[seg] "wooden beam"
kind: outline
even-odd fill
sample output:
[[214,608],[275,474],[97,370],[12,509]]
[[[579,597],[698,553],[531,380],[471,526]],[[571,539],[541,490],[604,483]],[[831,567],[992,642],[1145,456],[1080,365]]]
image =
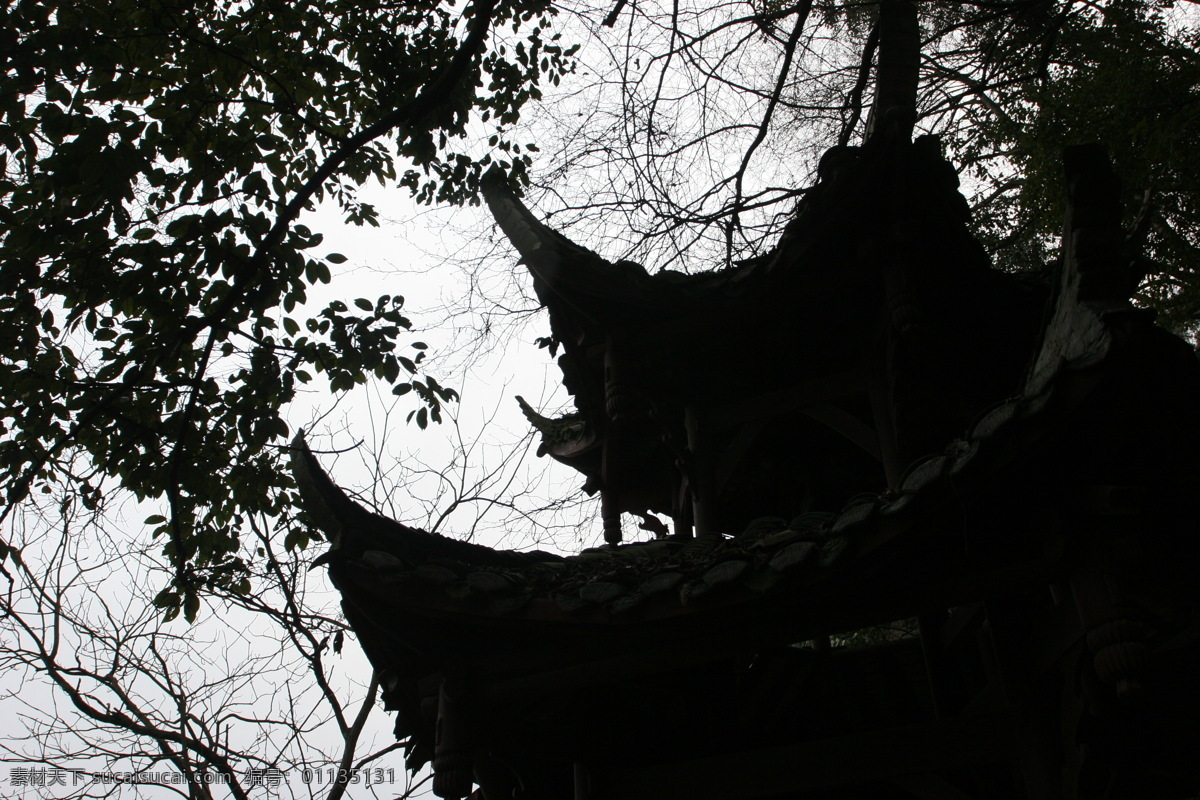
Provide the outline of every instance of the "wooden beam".
[[879,436],[875,428],[867,424],[854,415],[831,403],[818,403],[801,408],[801,412],[824,424],[856,445],[869,455],[881,461],[883,457]]
[[972,797],[945,779],[935,774],[923,774],[921,775],[909,775],[892,777],[891,782],[919,800],[973,800]]
[[[815,591],[803,593],[800,600],[780,598],[786,613],[770,615],[755,612],[762,607],[752,603],[712,609],[710,613],[684,615],[622,630],[623,637],[602,640],[603,627],[597,625],[596,636],[570,646],[560,641],[539,649],[505,652],[475,663],[474,671],[480,682],[480,700],[490,709],[529,695],[575,691],[579,688],[754,654],[765,646],[792,643],[917,615],[936,607],[951,608],[976,601],[1003,589],[1046,583],[1051,565],[1042,562],[1007,566],[988,572],[960,572],[951,580],[914,587],[887,587],[886,592],[864,590],[865,575],[834,593]],[[686,624],[695,636],[683,638],[675,627]]]
[[829,404],[864,392],[867,386],[864,374],[856,369],[810,379],[785,389],[755,395],[747,399],[709,410],[706,422],[718,430],[739,429],[751,422],[766,422],[779,416],[803,410],[808,406],[816,404]]
[[696,797],[719,797],[723,800],[755,800],[794,793],[880,781],[904,782],[910,776],[932,775],[969,766],[1007,761],[1015,756],[1017,748],[1014,721],[1009,713],[997,713],[968,719],[949,720],[860,733],[828,739],[663,764],[623,768],[592,765],[592,784],[597,800],[691,800]]

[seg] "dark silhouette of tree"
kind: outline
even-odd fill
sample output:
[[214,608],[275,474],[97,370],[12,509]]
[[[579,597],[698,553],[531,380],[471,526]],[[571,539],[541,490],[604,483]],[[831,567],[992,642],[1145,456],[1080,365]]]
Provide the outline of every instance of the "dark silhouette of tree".
[[[279,514],[292,499],[277,447],[289,434],[280,412],[315,372],[324,372],[334,393],[376,377],[420,398],[413,419],[424,427],[455,394],[429,376],[415,378],[425,345],[403,340],[408,321],[400,295],[333,303],[318,314],[303,310],[309,287],[327,281],[341,254],[317,255],[323,237],[295,220],[320,200],[336,202],[351,223],[378,224],[378,210],[356,199],[357,188],[367,181],[396,182],[425,202],[461,202],[473,196],[480,171],[494,162],[467,133],[476,124],[508,155],[497,163],[519,182],[530,160],[507,133],[544,82],[556,82],[569,65],[568,53],[546,29],[553,9],[542,0],[481,0],[462,9],[443,2],[216,3],[23,2],[7,5],[0,28],[7,65],[0,86],[0,258],[4,263],[0,287],[0,481],[6,493],[5,519],[30,494],[70,481],[88,508],[100,508],[99,478],[109,475],[139,498],[165,498],[170,510],[152,523],[174,568],[171,584],[156,600],[162,608],[193,618],[202,587],[243,592],[249,588],[237,545],[251,514]],[[304,545],[306,534],[297,528],[288,545]]]

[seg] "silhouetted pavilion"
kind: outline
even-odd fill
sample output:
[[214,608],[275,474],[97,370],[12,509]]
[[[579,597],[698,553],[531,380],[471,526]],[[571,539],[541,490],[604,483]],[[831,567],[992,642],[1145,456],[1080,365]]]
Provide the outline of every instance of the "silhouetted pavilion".
[[[955,172],[930,136],[911,141],[902,124],[879,131],[860,148],[835,148],[777,247],[764,257],[712,275],[650,274],[634,263],[610,263],[541,224],[500,181],[487,186],[491,211],[527,266],[563,351],[559,364],[579,413],[554,421],[525,408],[543,435],[543,451],[578,469],[602,499],[606,545],[572,556],[494,550],[409,528],[368,511],[337,489],[304,448],[295,468],[310,513],[334,543],[326,559],[349,620],[382,681],[412,768],[432,761],[439,797],[542,800],[763,800],[789,798],[1186,798],[1200,790],[1200,617],[1194,548],[1200,420],[1200,371],[1194,351],[1128,302],[1138,275],[1121,230],[1118,182],[1098,148],[1076,148],[1065,155],[1068,198],[1063,257],[1051,286],[995,271],[972,234]],[[909,619],[913,634],[855,647],[829,647],[830,637]],[[641,515],[653,541],[621,543],[619,517]]]

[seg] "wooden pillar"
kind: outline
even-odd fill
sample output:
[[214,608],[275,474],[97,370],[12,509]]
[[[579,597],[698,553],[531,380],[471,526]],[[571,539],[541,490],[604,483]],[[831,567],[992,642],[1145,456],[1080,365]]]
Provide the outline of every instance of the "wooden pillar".
[[439,693],[433,768],[433,792],[444,800],[464,800],[471,792],[473,781],[473,766],[469,747],[464,735],[463,712],[463,700],[464,688],[460,681],[446,677],[442,682]]
[[921,646],[934,714],[938,718],[942,718],[952,712],[951,690],[947,685],[945,645],[943,638],[943,632],[949,617],[948,612],[941,611],[934,613],[926,613],[918,617],[918,627]]
[[687,407],[685,411],[685,422],[688,450],[693,463],[690,477],[692,506],[692,519],[696,537],[718,534],[716,519],[714,477],[714,467],[700,412],[694,407]]
[[1133,536],[1120,536],[1106,542],[1098,543],[1089,560],[1071,576],[1071,584],[1095,672],[1103,684],[1112,688],[1118,699],[1124,702],[1135,702],[1142,694],[1142,680],[1148,658],[1146,641],[1147,630],[1126,594],[1125,584],[1128,576],[1139,568],[1142,556],[1139,544]]
[[672,518],[675,538],[692,538],[694,534],[693,525],[693,516],[694,508],[691,500],[692,494],[690,481],[682,463],[679,467],[681,477],[674,503]]
[[598,795],[594,788],[592,775],[585,764],[577,762],[574,765],[574,800],[597,800]]
[[621,518],[621,511],[616,493],[608,489],[602,489],[601,494],[601,516],[603,528],[603,534],[606,544],[613,546],[617,545],[622,541]]
[[646,413],[645,404],[635,377],[636,371],[630,368],[629,357],[625,355],[626,346],[610,338],[604,353],[605,409],[607,415],[612,422],[618,423],[628,418],[640,416]]
[[896,432],[897,426],[893,381],[892,359],[894,347],[888,316],[883,314],[875,351],[867,356],[865,374],[871,407],[874,427],[878,437],[880,457],[889,489],[899,489],[907,462],[902,461]]

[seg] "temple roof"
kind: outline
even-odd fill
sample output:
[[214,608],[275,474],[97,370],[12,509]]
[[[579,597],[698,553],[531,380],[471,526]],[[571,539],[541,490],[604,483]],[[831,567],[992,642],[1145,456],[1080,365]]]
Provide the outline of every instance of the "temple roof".
[[790,520],[761,517],[737,535],[642,542],[592,548],[574,556],[560,557],[542,552],[498,551],[410,528],[366,511],[334,486],[298,438],[295,470],[303,485],[317,487],[316,494],[306,493],[308,508],[330,507],[339,524],[325,528],[337,541],[327,560],[348,602],[361,603],[365,611],[393,603],[407,612],[435,615],[445,621],[491,619],[502,627],[523,622],[539,626],[627,626],[763,597],[773,592],[804,593],[806,586],[819,587],[900,540],[937,536],[940,508],[962,503],[1033,453],[1044,459],[1037,443],[1078,406],[1101,379],[1112,349],[1114,329],[1125,333],[1150,326],[1147,313],[1130,308],[1099,309],[1076,301],[1070,288],[1061,296],[1074,310],[1058,309],[1025,390],[984,413],[963,436],[947,442],[944,450],[912,463],[896,491],[861,494],[840,511],[807,513]]
[[[678,468],[693,423],[707,428],[711,478],[689,476],[690,492],[707,492],[721,509],[708,524],[731,534],[762,513],[791,518],[808,509],[767,503],[771,496],[810,496],[818,506],[837,507],[858,492],[895,486],[908,463],[958,435],[984,410],[1017,391],[1040,327],[1047,292],[1026,280],[997,272],[969,229],[969,213],[954,171],[933,136],[914,141],[880,134],[860,147],[835,147],[822,158],[817,184],[808,190],[778,243],[763,255],[719,271],[689,275],[667,270],[652,273],[629,261],[611,262],[544,225],[494,171],[484,183],[484,194],[498,224],[521,256],[562,350],[559,364],[577,410],[558,423],[524,408],[543,438],[541,450],[581,471],[588,492],[609,490],[611,513],[669,513],[677,529],[691,525],[679,504]],[[786,475],[762,476],[759,465],[797,459],[792,477],[808,473],[810,486],[783,485]],[[924,363],[897,382],[883,373],[896,371],[900,361]],[[904,346],[889,345],[890,329],[902,332]],[[605,535],[618,535],[611,517]]]
[[[429,758],[432,732],[419,707],[430,677],[469,672],[499,698],[518,697],[536,676],[553,670],[560,688],[609,681],[650,668],[712,658],[712,653],[795,642],[983,598],[998,585],[1018,584],[1059,567],[1071,529],[1063,519],[1154,512],[1156,504],[1174,504],[1196,472],[1192,454],[1200,442],[1200,368],[1190,347],[1153,325],[1152,314],[1130,306],[1129,262],[1116,229],[1106,161],[1094,151],[1075,152],[1067,159],[1072,201],[1054,300],[1026,357],[1029,367],[1017,388],[908,465],[889,489],[862,492],[839,509],[751,520],[741,531],[599,547],[566,557],[540,552],[499,551],[408,527],[368,511],[335,486],[298,436],[293,464],[308,514],[334,544],[323,560],[343,597],[345,612],[373,663],[387,672],[385,700],[401,711],[397,735],[414,734],[410,765]],[[563,254],[598,259],[539,229],[534,247],[521,238],[540,224],[514,205],[496,215],[540,281],[599,296],[587,281],[560,282]],[[586,417],[563,424],[540,417],[523,404],[532,422],[567,447],[590,446]],[[642,299],[684,290],[615,266],[617,282]],[[732,275],[687,283],[687,291],[727,293]],[[797,225],[775,252],[802,246],[806,228]],[[775,256],[736,273],[753,277],[784,261]]]

